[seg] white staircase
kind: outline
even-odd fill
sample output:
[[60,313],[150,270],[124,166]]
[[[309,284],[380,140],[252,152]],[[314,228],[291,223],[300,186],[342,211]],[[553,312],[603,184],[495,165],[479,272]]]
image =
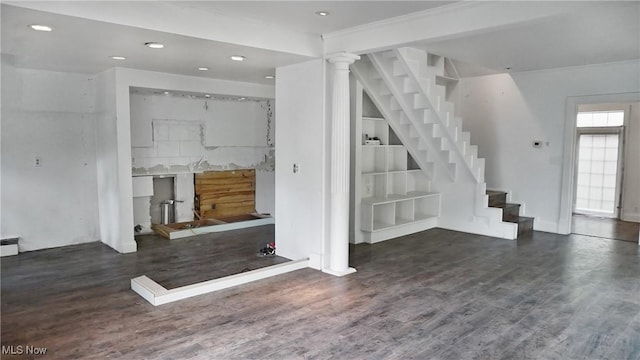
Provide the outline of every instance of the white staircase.
[[477,147],[470,144],[470,134],[462,130],[462,118],[455,116],[455,104],[446,100],[447,90],[443,83],[451,80],[445,73],[445,58],[432,55],[421,49],[405,47],[386,51],[369,54],[361,60],[352,65],[351,70],[394,131],[431,182],[431,189],[441,194],[442,208],[438,226],[455,230],[511,239],[517,238],[517,224],[502,222],[502,210],[488,207],[488,199],[484,177],[484,159],[478,157]]

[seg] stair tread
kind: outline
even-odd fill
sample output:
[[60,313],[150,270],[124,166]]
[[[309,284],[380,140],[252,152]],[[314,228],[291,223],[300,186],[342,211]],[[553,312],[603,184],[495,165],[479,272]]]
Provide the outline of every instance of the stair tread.
[[518,218],[514,220],[510,221],[508,220],[505,222],[520,223],[524,223],[529,221],[533,221],[535,219],[532,217],[518,216]]
[[501,195],[505,194],[506,196],[506,192],[502,191],[491,190],[487,190],[486,193],[488,195]]
[[493,207],[500,208],[515,207],[520,207],[521,205],[522,204],[510,203],[504,203],[500,204],[497,204],[490,207]]

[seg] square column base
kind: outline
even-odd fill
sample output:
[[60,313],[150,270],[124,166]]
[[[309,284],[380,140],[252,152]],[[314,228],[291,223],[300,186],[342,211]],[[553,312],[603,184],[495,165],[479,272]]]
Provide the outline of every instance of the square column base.
[[322,271],[328,274],[340,277],[353,273],[355,273],[357,270],[354,268],[349,267],[347,270],[341,272],[330,270],[332,269],[323,269]]

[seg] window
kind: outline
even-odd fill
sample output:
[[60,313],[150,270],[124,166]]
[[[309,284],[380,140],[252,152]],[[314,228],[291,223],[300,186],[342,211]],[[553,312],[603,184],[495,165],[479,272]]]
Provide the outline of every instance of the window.
[[624,111],[616,110],[618,111],[605,111],[583,112],[579,112],[577,118],[577,128],[586,127],[611,127],[622,126],[624,123]]
[[600,213],[612,215],[616,213],[616,191],[619,143],[619,134],[580,134],[579,139],[578,168],[575,211],[579,213]]

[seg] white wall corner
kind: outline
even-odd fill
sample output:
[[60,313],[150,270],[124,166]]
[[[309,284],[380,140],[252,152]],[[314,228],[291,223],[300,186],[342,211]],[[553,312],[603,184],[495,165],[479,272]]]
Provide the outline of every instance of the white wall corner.
[[121,244],[119,249],[116,250],[121,253],[130,253],[137,252],[137,244],[134,239],[130,241],[123,241]]
[[309,267],[314,269],[317,270],[322,270],[322,254],[312,253],[309,257]]
[[[560,231],[560,226],[558,222],[548,221],[543,220],[538,217],[534,217],[534,231],[538,231],[563,234],[565,234]],[[570,231],[566,233],[570,233]]]

